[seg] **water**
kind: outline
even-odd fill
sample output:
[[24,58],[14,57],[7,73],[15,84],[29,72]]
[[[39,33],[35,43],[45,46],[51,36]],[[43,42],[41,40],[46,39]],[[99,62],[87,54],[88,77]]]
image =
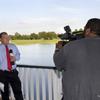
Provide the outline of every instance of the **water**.
[[44,66],[54,66],[53,57],[54,52],[55,48],[55,45],[53,44],[34,44],[30,45],[19,45],[17,46],[21,54],[21,58],[20,61],[16,62],[19,64],[33,65]]

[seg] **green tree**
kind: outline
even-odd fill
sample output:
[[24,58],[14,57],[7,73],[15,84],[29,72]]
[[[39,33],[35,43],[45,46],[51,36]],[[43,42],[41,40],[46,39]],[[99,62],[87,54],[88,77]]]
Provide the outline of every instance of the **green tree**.
[[21,39],[22,38],[20,33],[16,32],[15,35],[15,39]]
[[39,38],[38,34],[32,33],[31,32],[30,37],[31,41],[33,39],[39,39]]
[[57,38],[57,34],[54,32],[48,32],[47,35],[49,40],[51,40]]
[[47,40],[48,38],[47,37],[47,33],[45,32],[39,32],[38,35],[39,33],[39,38],[42,39]]

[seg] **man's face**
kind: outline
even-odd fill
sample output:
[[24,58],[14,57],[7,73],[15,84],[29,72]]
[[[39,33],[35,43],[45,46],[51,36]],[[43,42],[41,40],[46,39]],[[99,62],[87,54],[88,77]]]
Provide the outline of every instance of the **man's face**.
[[0,42],[6,45],[9,44],[10,37],[8,36],[10,35],[4,34],[3,34],[0,40],[2,41]]

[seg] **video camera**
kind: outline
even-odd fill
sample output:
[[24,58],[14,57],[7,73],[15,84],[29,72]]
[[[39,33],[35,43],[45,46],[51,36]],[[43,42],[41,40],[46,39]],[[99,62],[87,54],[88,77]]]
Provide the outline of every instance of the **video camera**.
[[76,34],[77,33],[72,33],[70,27],[68,25],[64,27],[65,33],[61,35],[57,36],[62,40],[62,46],[63,46],[67,43],[71,41],[76,40],[83,38],[84,38],[84,35],[82,31],[80,33]]

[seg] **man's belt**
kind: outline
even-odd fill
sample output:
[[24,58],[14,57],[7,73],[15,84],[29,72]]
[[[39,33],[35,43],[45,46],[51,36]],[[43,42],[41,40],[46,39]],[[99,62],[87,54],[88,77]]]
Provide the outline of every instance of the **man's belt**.
[[16,71],[18,70],[14,69],[10,71],[6,70],[0,70],[0,72],[8,72],[6,73],[14,72],[18,72]]

